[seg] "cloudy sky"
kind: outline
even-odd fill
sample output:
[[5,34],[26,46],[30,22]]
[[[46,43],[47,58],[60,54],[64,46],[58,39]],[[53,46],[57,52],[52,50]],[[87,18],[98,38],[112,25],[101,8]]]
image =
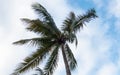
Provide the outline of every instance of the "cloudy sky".
[[[74,11],[77,14],[82,14],[91,8],[95,8],[96,11],[99,18],[93,20],[89,23],[87,23],[83,30],[78,33],[78,38],[79,43],[77,48],[72,45],[71,46],[71,47],[76,58],[78,63],[77,69],[71,73],[74,75],[120,75],[120,24],[120,0],[110,0],[112,1],[106,0],[0,0],[0,75],[7,75],[11,74],[17,65],[27,56],[36,49],[30,46],[18,46],[12,45],[12,42],[16,41],[20,39],[35,37],[36,35],[25,30],[25,26],[20,20],[20,18],[28,18],[32,19],[37,18],[37,16],[34,12],[31,7],[31,4],[35,2],[39,2],[41,4],[47,9],[54,19],[59,29],[61,24],[62,25],[63,20],[67,17],[70,11]],[[65,74],[64,64],[60,58],[60,62],[58,68],[55,72],[54,75],[58,75]],[[29,75],[31,75],[35,72],[29,74]],[[26,75],[28,75],[28,74],[27,72]]]

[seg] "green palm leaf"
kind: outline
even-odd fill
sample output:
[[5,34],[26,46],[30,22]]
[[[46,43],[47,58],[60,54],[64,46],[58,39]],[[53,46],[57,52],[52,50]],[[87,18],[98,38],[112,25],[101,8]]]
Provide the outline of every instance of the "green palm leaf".
[[68,16],[66,20],[64,20],[63,24],[62,29],[64,32],[69,34],[70,33],[73,31],[73,26],[76,20],[76,16],[75,16],[74,12],[70,12],[69,17]]
[[46,23],[56,34],[60,34],[60,31],[59,30],[56,26],[54,21],[51,16],[43,6],[38,3],[36,3],[32,5],[33,9],[42,17],[44,23]]
[[46,57],[46,54],[47,56],[49,52],[55,44],[56,43],[52,43],[50,44],[45,47],[43,47],[39,49],[37,49],[37,51],[33,53],[28,57],[27,57],[23,60],[25,61],[20,64],[12,75],[15,75],[16,73],[16,75],[20,73],[26,72],[28,70],[33,68],[37,66],[40,62],[41,61]]
[[76,21],[73,28],[73,31],[76,32],[82,28],[84,27],[82,26],[86,23],[84,22],[89,22],[90,20],[95,18],[99,16],[96,15],[96,13],[94,9],[92,9],[88,10],[88,12],[86,14],[80,15],[76,18]]
[[77,36],[73,33],[68,33],[70,34],[65,34],[66,40],[67,41],[70,43],[76,42],[75,43],[76,47],[78,43]]
[[94,9],[92,9],[88,10],[88,12],[86,14],[80,15],[77,17],[75,15],[72,11],[69,16],[66,20],[65,19],[63,23],[64,25],[63,24],[62,29],[66,34],[69,33],[76,32],[82,28],[84,27],[82,26],[86,23],[84,22],[88,22],[92,19],[97,17],[96,13]]
[[77,64],[76,60],[72,52],[72,51],[68,45],[66,43],[65,50],[66,56],[71,70],[74,70],[76,68]]
[[13,44],[20,45],[28,44],[28,43],[33,46],[37,46],[35,45],[39,46],[43,44],[44,43],[48,43],[46,42],[51,41],[51,38],[47,37],[41,37],[43,38],[38,38],[26,39],[20,40],[13,43]]
[[44,70],[44,74],[47,75],[52,75],[54,70],[55,70],[56,66],[57,66],[58,56],[58,51],[60,46],[58,45],[57,45],[50,56],[47,63],[46,64]]
[[63,23],[64,25],[62,27],[63,32],[64,30],[64,34],[69,42],[72,43],[75,41],[76,46],[77,46],[77,42],[78,43],[76,35],[73,33],[73,27],[76,21],[76,17],[74,13],[75,12],[71,12],[69,16],[66,20],[65,19]]
[[[43,22],[38,19],[36,20],[32,20],[25,18],[23,18],[22,21],[28,24],[27,28],[25,28],[29,31],[30,31],[40,34],[47,36],[56,36],[56,33],[52,30],[54,29],[51,29],[48,25],[43,23]],[[50,33],[52,34],[49,34]]]

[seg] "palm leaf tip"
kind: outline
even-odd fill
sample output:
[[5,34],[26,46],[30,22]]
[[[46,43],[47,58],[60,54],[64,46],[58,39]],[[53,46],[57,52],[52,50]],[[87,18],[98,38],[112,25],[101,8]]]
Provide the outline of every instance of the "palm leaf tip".
[[89,10],[88,10],[87,14],[88,13],[87,15],[90,15],[88,17],[92,16],[90,17],[93,18],[97,18],[98,16],[97,17],[96,12],[94,8],[93,8]]
[[37,14],[41,15],[40,16],[45,18],[50,17],[50,16],[47,11],[42,5],[38,3],[34,3],[33,5],[32,3],[32,7],[37,13]]
[[37,3],[33,3],[32,6],[33,9],[38,9],[39,7],[43,7],[43,6],[36,2]]
[[70,17],[71,19],[75,19],[76,16],[75,16],[74,12],[70,12]]
[[28,40],[18,40],[20,41],[13,42],[13,44],[17,45],[19,45],[17,44],[22,45],[28,42]]
[[32,22],[31,21],[30,19],[24,18],[19,19],[23,22],[28,23]]
[[94,8],[93,8],[89,10],[84,14],[79,16],[78,17],[78,22],[79,20],[78,25],[80,23],[89,22],[91,19],[99,17],[96,15],[96,12]]

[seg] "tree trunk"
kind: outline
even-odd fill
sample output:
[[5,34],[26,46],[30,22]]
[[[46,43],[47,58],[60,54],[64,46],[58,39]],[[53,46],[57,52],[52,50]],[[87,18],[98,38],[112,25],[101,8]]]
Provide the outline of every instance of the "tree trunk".
[[64,45],[62,45],[62,53],[65,66],[66,70],[66,75],[71,75],[71,73],[68,63],[64,49]]

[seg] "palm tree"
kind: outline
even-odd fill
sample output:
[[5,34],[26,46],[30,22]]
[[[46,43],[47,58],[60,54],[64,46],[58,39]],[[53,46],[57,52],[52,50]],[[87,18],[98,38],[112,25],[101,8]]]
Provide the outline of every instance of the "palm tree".
[[57,66],[58,59],[59,55],[59,51],[61,50],[65,66],[66,71],[66,75],[71,75],[71,71],[75,69],[77,65],[76,59],[75,58],[72,52],[72,51],[69,46],[68,43],[74,43],[75,41],[76,47],[78,42],[77,39],[76,34],[78,30],[81,30],[86,22],[88,22],[92,19],[93,19],[97,17],[95,10],[93,9],[88,10],[85,14],[76,16],[74,13],[75,12],[70,12],[69,16],[65,19],[61,28],[61,30],[57,28],[57,27],[52,17],[51,16],[47,11],[41,4],[37,3],[36,3],[32,5],[33,9],[36,11],[39,16],[39,18],[34,20],[29,19],[25,18],[24,18],[21,20],[27,24],[26,30],[33,32],[39,35],[39,37],[29,39],[25,39],[14,42],[13,44],[22,45],[27,44],[31,44],[33,46],[37,46],[37,50],[34,52],[29,56],[24,59],[24,62],[23,62],[17,67],[12,75],[17,75],[22,73],[28,70],[38,66],[42,60],[43,61],[47,56],[48,58],[48,59],[45,66],[43,70],[44,71],[44,75],[53,75],[53,73],[55,69]]

